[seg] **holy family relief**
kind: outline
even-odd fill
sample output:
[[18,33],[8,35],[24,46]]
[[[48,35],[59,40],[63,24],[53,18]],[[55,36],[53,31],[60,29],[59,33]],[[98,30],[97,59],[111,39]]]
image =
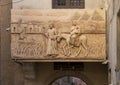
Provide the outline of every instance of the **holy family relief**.
[[11,18],[12,16],[11,25],[11,54],[13,59],[26,59],[33,60],[31,59],[46,60],[78,60],[76,61],[83,60],[105,60],[106,58],[106,26],[105,11],[103,10],[97,9],[93,10],[69,9],[63,9],[39,10],[33,10],[29,9],[15,10],[15,9],[11,11]]

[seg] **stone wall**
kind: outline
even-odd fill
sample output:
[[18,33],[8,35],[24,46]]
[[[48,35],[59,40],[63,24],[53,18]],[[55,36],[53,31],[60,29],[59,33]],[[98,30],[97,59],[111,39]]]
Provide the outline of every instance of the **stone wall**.
[[[108,23],[108,27],[107,25],[108,29],[108,32],[107,30],[108,34],[107,37],[108,35],[108,47],[109,51],[108,49],[109,63],[110,61],[109,66],[109,70],[110,68],[109,72],[111,73],[110,79],[111,79],[110,83],[112,84],[110,85],[119,85],[117,83],[119,79],[118,78],[119,74],[118,67],[116,68],[118,62],[119,65],[119,60],[116,59],[120,59],[117,57],[119,57],[117,53],[119,50],[118,51],[119,45],[117,43],[119,42],[116,42],[120,40],[117,38],[118,33],[120,33],[119,31],[119,27],[118,20],[119,22],[118,16],[118,12],[120,7],[119,3],[120,5],[120,1],[118,0],[113,1],[115,0],[111,0],[110,3],[110,5],[108,11],[108,16],[107,14],[108,18],[107,16],[108,20],[107,19]],[[117,72],[117,76],[116,74]]]
[[[81,71],[77,72],[76,71],[72,72],[69,71],[65,72],[57,71],[57,72],[53,70],[53,63],[36,63],[35,66],[35,71],[36,77],[34,80],[32,77],[32,80],[30,79],[25,78],[27,74],[25,74],[26,72],[28,73],[30,72],[24,71],[24,62],[23,64],[19,63],[19,64],[14,61],[12,61],[10,54],[10,32],[8,28],[7,30],[5,29],[10,27],[10,13],[11,5],[9,4],[10,5],[1,6],[0,9],[0,34],[1,40],[0,45],[1,43],[0,54],[0,78],[1,80],[0,85],[47,85],[53,80],[62,75],[62,76],[67,74],[68,76],[68,73],[74,75],[75,75],[86,80],[90,81],[91,85],[108,85],[107,82],[107,65],[103,65],[100,63],[87,63],[86,62],[84,71],[80,72]],[[11,0],[0,0],[0,4],[9,3],[11,3]],[[82,77],[86,76],[85,77],[85,78]],[[88,85],[90,85],[89,83]]]
[[[58,71],[54,70],[54,68],[53,63],[36,63],[34,64],[34,72],[33,71],[33,70],[30,70],[32,67],[31,68],[32,64],[30,63],[26,63],[27,65],[24,64],[24,65],[29,67],[26,67],[30,69],[29,70],[29,71],[28,72],[26,68],[26,71],[24,69],[24,75],[27,77],[25,77],[24,81],[18,83],[18,81],[17,83],[18,78],[21,80],[24,80],[19,78],[22,78],[20,77],[19,76],[21,75],[17,75],[18,77],[17,77],[15,78],[16,84],[14,85],[51,85],[49,84],[55,80],[55,79],[65,76],[72,76],[80,78],[84,81],[89,85],[108,85],[107,74],[107,65],[103,65],[100,63],[86,63],[85,62],[83,71]],[[15,73],[17,74],[19,72]],[[34,73],[35,72],[35,75]]]

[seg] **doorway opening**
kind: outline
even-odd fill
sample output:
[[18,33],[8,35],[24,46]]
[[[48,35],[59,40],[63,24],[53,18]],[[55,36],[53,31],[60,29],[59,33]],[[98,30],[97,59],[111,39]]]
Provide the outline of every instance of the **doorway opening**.
[[65,77],[61,77],[53,81],[50,85],[86,85],[88,84],[81,79],[77,77],[69,76],[63,76]]

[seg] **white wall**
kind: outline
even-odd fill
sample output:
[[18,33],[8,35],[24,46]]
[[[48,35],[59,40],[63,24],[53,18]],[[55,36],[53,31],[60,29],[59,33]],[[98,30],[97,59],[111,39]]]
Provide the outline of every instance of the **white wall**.
[[34,9],[51,9],[52,7],[52,0],[20,0],[22,1],[18,3],[14,3],[15,2],[19,0],[12,0],[13,2],[13,9],[14,8],[21,8]]
[[[52,7],[52,0],[21,0],[21,2],[17,3],[13,3],[13,8],[23,8],[32,9],[30,8],[37,9],[51,9]],[[93,8],[91,9],[95,8],[99,8],[101,4],[101,2],[104,0],[85,0],[85,8]],[[11,0],[14,2],[15,2],[20,0]]]
[[85,8],[99,8],[101,4],[102,0],[85,0]]

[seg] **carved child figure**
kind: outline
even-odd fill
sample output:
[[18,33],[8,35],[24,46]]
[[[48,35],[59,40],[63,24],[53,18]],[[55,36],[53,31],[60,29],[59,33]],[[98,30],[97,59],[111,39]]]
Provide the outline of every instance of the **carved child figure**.
[[77,38],[80,34],[80,27],[75,24],[73,24],[71,28],[70,34],[71,44],[74,45],[76,44],[77,40]]

